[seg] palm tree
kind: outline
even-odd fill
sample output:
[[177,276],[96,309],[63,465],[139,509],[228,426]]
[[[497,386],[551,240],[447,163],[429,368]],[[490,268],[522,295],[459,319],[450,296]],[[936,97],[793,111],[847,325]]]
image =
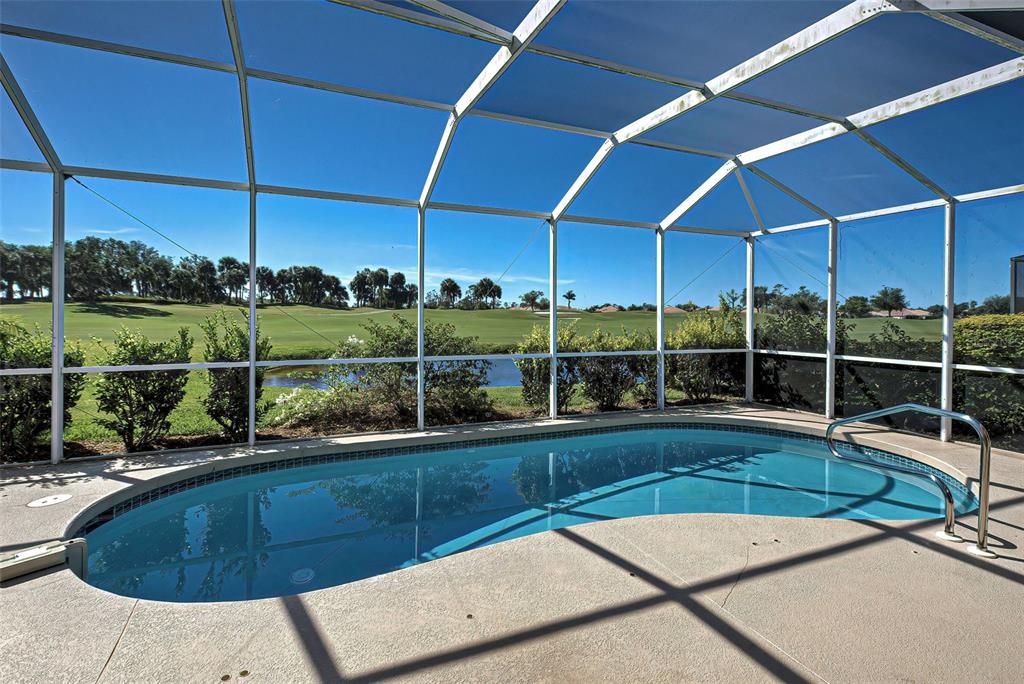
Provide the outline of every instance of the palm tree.
[[573,290],[567,290],[562,296],[566,299],[568,304],[568,308],[570,309],[572,308],[571,303],[576,299],[576,295]]
[[440,283],[439,287],[442,299],[446,304],[448,308],[452,308],[457,300],[462,297],[462,291],[460,286],[452,278],[446,278]]
[[389,273],[387,269],[383,268],[379,268],[371,273],[370,277],[372,285],[376,293],[376,308],[384,308],[386,301],[386,293],[389,282]]
[[492,307],[496,306],[497,300],[502,296],[501,287],[488,277],[482,278],[470,288],[470,292],[474,299],[484,302],[489,302]]
[[894,310],[901,310],[908,307],[908,303],[902,288],[895,288],[884,286],[871,299],[871,303],[876,309],[886,311],[888,316],[891,317]]
[[523,304],[530,307],[531,311],[535,311],[541,297],[543,297],[543,293],[537,290],[532,290],[520,296],[520,299]]
[[356,307],[367,305],[372,294],[371,271],[367,268],[365,268],[356,273],[350,281],[349,288],[355,300]]

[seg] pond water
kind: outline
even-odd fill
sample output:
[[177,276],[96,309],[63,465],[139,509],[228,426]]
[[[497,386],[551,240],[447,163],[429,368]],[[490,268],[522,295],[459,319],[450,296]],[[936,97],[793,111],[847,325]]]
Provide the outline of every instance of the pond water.
[[[320,389],[327,389],[327,385],[322,376],[323,370],[322,366],[309,365],[273,369],[267,372],[264,381],[264,386],[273,387],[293,388],[305,385]],[[510,359],[493,360],[487,374],[488,381],[485,387],[517,387],[521,385],[521,374],[514,361]]]

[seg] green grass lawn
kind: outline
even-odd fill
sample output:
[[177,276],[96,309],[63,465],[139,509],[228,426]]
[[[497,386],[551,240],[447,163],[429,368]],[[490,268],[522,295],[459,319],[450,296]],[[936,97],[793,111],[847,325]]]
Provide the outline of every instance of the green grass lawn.
[[[204,318],[221,310],[240,312],[244,309],[238,306],[103,302],[93,305],[74,303],[65,307],[65,332],[68,340],[80,340],[86,351],[86,363],[100,363],[103,343],[111,340],[115,331],[123,326],[140,330],[154,340],[170,339],[181,325],[191,328],[196,341],[193,350],[193,360],[201,360],[203,344],[198,326]],[[394,314],[411,321],[415,320],[416,310],[385,311],[362,308],[348,311],[317,307],[268,305],[259,307],[258,315],[261,327],[273,342],[272,358],[315,358],[329,354],[334,342],[364,335],[362,325],[369,321],[390,322]],[[427,320],[453,323],[459,335],[477,337],[482,351],[509,350],[536,325],[547,326],[547,313],[516,310],[462,311],[458,310],[426,310]],[[655,314],[651,312],[590,313],[579,311],[562,311],[559,315],[563,322],[574,320],[582,333],[587,334],[598,328],[614,333],[622,329],[655,330]],[[51,306],[44,301],[0,305],[0,318],[14,319],[29,327],[50,328]],[[908,320],[895,322],[913,337],[934,341],[941,340],[941,320]],[[879,332],[886,318],[867,318],[848,322],[854,326],[851,337],[866,340],[871,333]],[[666,325],[670,331],[682,314],[667,316]]]

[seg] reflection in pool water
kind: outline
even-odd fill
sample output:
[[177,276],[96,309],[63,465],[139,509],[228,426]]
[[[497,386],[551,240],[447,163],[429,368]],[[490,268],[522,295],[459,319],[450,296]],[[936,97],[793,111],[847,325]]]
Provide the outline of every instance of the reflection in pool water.
[[[88,533],[90,584],[128,596],[175,601],[211,601],[280,596],[346,583],[482,546],[551,529],[616,518],[669,513],[712,512],[814,517],[902,519],[942,517],[942,501],[935,487],[923,479],[828,458],[823,444],[779,436],[697,429],[662,429],[611,433],[302,467],[246,476],[197,487],[132,510]],[[973,500],[959,487],[959,509],[969,508]]]

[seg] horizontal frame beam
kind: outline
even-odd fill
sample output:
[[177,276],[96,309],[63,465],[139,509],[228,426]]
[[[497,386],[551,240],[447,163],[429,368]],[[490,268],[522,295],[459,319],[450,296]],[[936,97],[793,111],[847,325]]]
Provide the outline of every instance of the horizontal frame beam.
[[[938,199],[849,214],[835,217],[839,222],[852,222],[882,216],[941,207],[945,206],[948,202]],[[966,203],[1019,194],[1024,194],[1024,184],[1020,184],[953,196],[953,200],[957,203]],[[753,237],[818,227],[828,225],[827,219],[783,226],[753,233]]]
[[[64,173],[73,176],[99,178],[248,192],[248,183],[76,166],[64,167]],[[291,196],[336,201],[416,208],[419,203],[414,199],[386,197],[263,184],[257,184],[257,192],[261,194]],[[664,229],[669,231],[719,235],[733,237],[759,236],[828,225],[828,218],[747,232],[674,224]],[[544,212],[431,201],[426,209],[549,220],[551,216]],[[833,217],[841,222],[848,222],[892,214],[943,206],[945,202],[937,199]],[[660,224],[654,223],[567,214],[562,217],[562,221],[615,227],[657,230]],[[962,203],[1024,193],[1024,184],[1018,184],[952,196],[956,202]],[[0,169],[44,173],[52,173],[46,163],[20,160],[0,159]],[[757,167],[748,167],[753,172],[764,177]]]
[[[152,364],[129,366],[65,366],[62,371],[66,374],[96,374],[103,373],[211,370],[248,367],[248,361],[223,362],[168,364]],[[327,366],[373,364],[416,363],[417,357],[375,357],[371,358],[331,359],[290,359],[257,361],[255,365],[262,368],[311,366]],[[544,353],[514,354],[516,353],[446,356],[424,356],[425,362],[489,361],[510,360],[546,359],[551,355]],[[837,361],[942,369],[941,362],[836,354]],[[657,350],[626,350],[610,352],[559,352],[557,358],[589,358],[657,355]],[[1024,375],[1024,368],[1000,367],[957,363],[952,366],[954,370],[998,374]],[[746,353],[745,348],[704,349],[665,349],[664,355],[701,355]],[[759,349],[753,349],[754,353],[801,358],[826,359],[825,353]],[[52,368],[9,368],[0,370],[0,377],[51,375]]]

